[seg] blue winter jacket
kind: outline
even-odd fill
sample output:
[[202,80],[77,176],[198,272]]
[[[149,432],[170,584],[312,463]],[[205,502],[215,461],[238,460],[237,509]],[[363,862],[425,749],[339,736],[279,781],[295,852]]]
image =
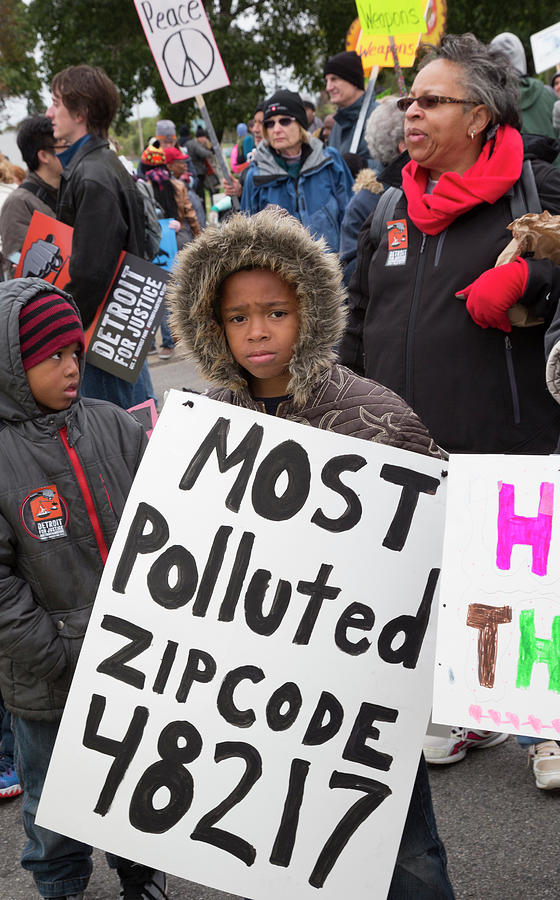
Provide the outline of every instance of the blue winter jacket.
[[297,179],[292,178],[281,165],[268,144],[264,140],[258,145],[253,162],[247,171],[241,202],[241,210],[252,215],[272,204],[279,206],[301,221],[313,236],[323,236],[332,251],[339,252],[340,228],[346,207],[352,195],[353,178],[341,155],[332,148],[325,148],[317,138],[310,138],[310,145],[302,144],[303,162]]

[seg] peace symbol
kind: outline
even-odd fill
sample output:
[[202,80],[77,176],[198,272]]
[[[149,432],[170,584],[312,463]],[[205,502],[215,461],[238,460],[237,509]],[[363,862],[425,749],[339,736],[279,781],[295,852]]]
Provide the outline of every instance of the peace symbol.
[[162,56],[168,73],[173,82],[182,87],[193,87],[202,83],[212,72],[215,54],[213,45],[202,31],[190,28],[185,28],[176,32],[168,38],[163,48]]

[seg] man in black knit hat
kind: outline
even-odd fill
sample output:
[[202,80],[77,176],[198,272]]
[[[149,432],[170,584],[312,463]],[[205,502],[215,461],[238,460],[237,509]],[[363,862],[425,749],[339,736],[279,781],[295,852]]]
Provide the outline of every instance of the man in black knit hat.
[[[342,154],[348,152],[356,152],[365,158],[370,168],[376,169],[381,168],[371,157],[365,139],[365,125],[369,115],[376,105],[375,92],[371,94],[366,115],[360,121],[360,114],[365,97],[363,68],[359,55],[354,51],[344,51],[328,59],[324,67],[323,74],[325,78],[327,92],[331,101],[338,109],[334,117],[336,123],[331,132],[328,143]],[[351,149],[354,135],[357,128],[360,132],[357,147]]]

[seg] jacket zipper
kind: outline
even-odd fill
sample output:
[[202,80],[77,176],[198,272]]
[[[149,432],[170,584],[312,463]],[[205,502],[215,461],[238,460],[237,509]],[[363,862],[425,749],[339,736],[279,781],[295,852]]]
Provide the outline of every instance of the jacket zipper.
[[405,390],[404,399],[411,406],[413,406],[413,358],[414,329],[418,303],[418,299],[421,292],[424,268],[425,268],[425,257],[424,253],[427,236],[423,232],[416,273],[415,282],[411,305],[408,319],[405,349]]
[[105,564],[108,556],[108,551],[92,497],[82,465],[74,448],[69,445],[66,426],[59,430],[61,440],[68,455],[87,509],[103,564]]
[[505,345],[506,361],[506,365],[512,400],[513,408],[513,420],[515,425],[520,424],[520,411],[519,398],[514,367],[511,341],[509,336],[507,334],[504,339]]
[[446,229],[440,233],[437,244],[435,257],[434,262],[434,268],[438,267],[442,253],[443,245],[447,231]]
[[305,199],[302,193],[300,198],[299,185],[300,173],[295,180],[295,184],[296,204],[296,208],[299,219],[300,208],[305,212],[306,208]]

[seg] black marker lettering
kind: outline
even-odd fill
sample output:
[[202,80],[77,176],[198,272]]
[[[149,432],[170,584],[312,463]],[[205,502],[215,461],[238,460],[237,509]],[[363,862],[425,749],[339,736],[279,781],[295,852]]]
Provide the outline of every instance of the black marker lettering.
[[[154,562],[148,573],[147,584],[152,599],[159,605],[167,609],[177,609],[187,604],[193,598],[198,582],[198,573],[195,559],[191,553],[184,547],[180,545],[172,545]],[[175,583],[172,587],[169,582],[169,575],[174,570],[177,575]]]
[[270,857],[271,864],[286,867],[290,864],[298,828],[300,811],[302,803],[306,779],[309,771],[310,762],[296,758],[292,761],[288,787],[280,825],[277,834]]
[[161,694],[164,692],[177,652],[178,646],[177,642],[168,640],[166,648],[163,655],[161,663],[152,688],[154,693]]
[[334,600],[340,592],[341,588],[327,586],[328,577],[333,569],[333,565],[322,564],[316,579],[313,583],[302,581],[298,582],[297,591],[311,598],[303,615],[293,640],[297,644],[308,644],[316,621],[324,600]]
[[367,739],[379,740],[380,730],[372,724],[376,721],[394,723],[398,716],[398,710],[365,702],[361,705],[342,755],[345,760],[356,762],[384,771],[388,771],[393,761],[393,757],[370,747],[366,744]]
[[[134,828],[145,833],[154,834],[161,834],[169,830],[186,814],[192,803],[194,788],[192,774],[183,766],[193,761],[200,755],[202,748],[202,738],[195,726],[186,721],[176,721],[168,724],[162,731],[158,740],[158,750],[161,760],[153,764],[143,773],[132,795],[129,810],[129,821]],[[169,797],[166,806],[154,806],[154,796],[162,787],[167,789]]]
[[360,521],[362,513],[362,506],[357,494],[340,480],[340,474],[345,471],[357,472],[367,464],[365,458],[357,455],[350,454],[331,459],[325,465],[322,471],[321,476],[323,483],[342,497],[347,503],[344,513],[336,519],[328,518],[320,508],[312,515],[311,522],[329,531],[336,533],[350,530]]
[[[272,731],[280,731],[287,730],[296,721],[303,702],[301,692],[298,686],[293,682],[286,682],[273,692],[266,706],[266,715],[267,723]],[[282,708],[287,703],[288,707],[283,713]]]
[[95,807],[94,812],[102,816],[106,815],[112,805],[115,795],[140,744],[149,715],[148,708],[140,706],[136,707],[124,738],[120,741],[99,735],[99,728],[106,706],[106,700],[104,696],[93,694],[91,700],[82,741],[84,747],[114,758]]
[[201,578],[196,598],[192,610],[193,615],[202,617],[206,614],[224,558],[229,538],[233,529],[231,526],[221,526],[216,533],[204,571]]
[[253,632],[266,636],[272,635],[277,629],[281,623],[289,605],[292,589],[290,583],[283,580],[279,580],[270,610],[266,615],[263,610],[266,593],[269,586],[271,575],[269,571],[258,569],[252,576],[245,595],[245,614],[246,622]]
[[96,671],[139,689],[143,689],[145,681],[145,674],[139,670],[126,664],[149,648],[152,642],[153,634],[149,631],[124,619],[110,615],[104,615],[100,627],[110,632],[126,637],[130,642],[113,654],[102,661],[97,667]]
[[[252,502],[255,512],[264,518],[273,521],[286,521],[299,512],[306,502],[310,490],[311,470],[307,453],[297,442],[289,440],[280,444],[269,453],[259,466],[255,475],[252,491]],[[284,472],[287,476],[287,484],[281,496],[277,496],[275,489],[278,480]]]
[[232,758],[239,758],[245,760],[246,768],[240,781],[229,795],[224,800],[208,813],[201,818],[191,835],[191,839],[208,843],[231,854],[249,866],[253,865],[256,857],[256,850],[248,841],[223,829],[212,827],[230,810],[244,799],[256,782],[262,776],[262,758],[255,748],[248,744],[240,742],[221,742],[216,745],[215,761],[220,762]]
[[236,707],[233,697],[234,690],[242,681],[247,680],[255,684],[261,682],[265,677],[264,672],[260,668],[249,665],[245,665],[232,670],[226,675],[220,688],[217,700],[217,705],[220,715],[229,723],[241,728],[250,727],[255,721],[256,717],[253,709],[241,710]]
[[179,486],[181,490],[190,490],[194,485],[199,475],[211,454],[215,449],[220,473],[226,472],[231,468],[242,463],[240,471],[233,486],[226,499],[225,504],[227,508],[234,512],[238,512],[242,500],[261,444],[264,430],[261,426],[254,424],[231,454],[227,455],[227,437],[231,424],[230,420],[219,418],[214,425],[192,458],[180,481]]
[[368,606],[358,602],[354,602],[345,609],[338,620],[335,630],[335,643],[342,651],[354,656],[359,655],[365,652],[369,649],[371,642],[365,637],[356,642],[351,642],[348,638],[347,633],[350,628],[358,629],[364,631],[371,631],[375,622],[375,615],[372,609]]
[[381,468],[380,477],[390,483],[402,486],[401,494],[396,512],[392,522],[383,541],[383,546],[391,550],[399,551],[403,549],[407,538],[420,493],[435,495],[440,483],[438,479],[403,467],[385,464]]
[[219,612],[218,617],[219,621],[231,621],[233,620],[243,584],[248,568],[251,557],[255,536],[252,532],[244,532],[238,548],[228,584]]
[[[118,563],[112,585],[113,590],[118,593],[125,593],[126,587],[135,562],[138,555],[152,553],[162,548],[169,538],[169,530],[166,520],[158,510],[146,503],[140,502],[130,527],[122,553]],[[151,525],[151,531],[144,535],[144,531],[147,524]]]
[[191,649],[187,661],[176,695],[177,702],[185,702],[192,686],[194,682],[207,683],[211,681],[216,672],[216,662],[210,654],[202,650]]
[[[415,668],[419,655],[429,620],[433,598],[440,570],[435,568],[430,571],[422,600],[415,616],[409,615],[402,615],[388,622],[382,630],[378,642],[378,651],[381,658],[386,662],[393,664],[402,663],[405,668]],[[400,633],[404,633],[404,639],[400,647],[393,649],[392,644],[395,638]]]
[[[315,710],[309,723],[302,742],[305,745],[319,745],[325,743],[338,733],[342,724],[344,717],[344,711],[342,706],[336,697],[331,692],[323,691],[320,697]],[[325,716],[328,714],[329,719],[325,722]]]

